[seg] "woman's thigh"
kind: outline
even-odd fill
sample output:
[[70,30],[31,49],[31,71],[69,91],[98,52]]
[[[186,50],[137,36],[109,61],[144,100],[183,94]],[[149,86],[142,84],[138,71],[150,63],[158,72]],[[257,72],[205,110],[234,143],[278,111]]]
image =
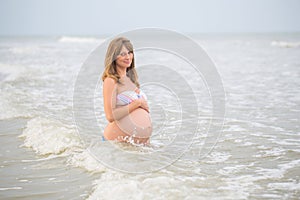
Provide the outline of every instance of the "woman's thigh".
[[111,122],[113,123],[109,123],[106,127],[104,131],[104,135],[105,139],[110,140],[116,140],[120,137],[124,137],[128,135],[127,134],[123,132],[115,122]]
[[133,137],[128,134],[121,129],[116,122],[112,122],[107,125],[104,131],[104,135],[105,139],[110,140],[116,140],[118,141],[131,142],[133,139],[134,143],[140,144],[143,143],[149,143],[149,138]]

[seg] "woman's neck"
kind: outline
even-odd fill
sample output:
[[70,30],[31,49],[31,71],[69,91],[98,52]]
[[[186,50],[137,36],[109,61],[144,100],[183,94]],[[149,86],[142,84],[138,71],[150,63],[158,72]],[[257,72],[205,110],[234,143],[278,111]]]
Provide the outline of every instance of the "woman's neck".
[[120,77],[125,77],[126,75],[126,68],[124,69],[118,69],[117,71]]

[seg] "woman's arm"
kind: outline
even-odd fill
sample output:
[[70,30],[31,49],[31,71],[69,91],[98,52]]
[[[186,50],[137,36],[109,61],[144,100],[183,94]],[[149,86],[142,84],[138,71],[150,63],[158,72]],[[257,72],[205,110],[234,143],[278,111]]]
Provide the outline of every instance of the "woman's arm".
[[143,102],[140,100],[136,100],[131,103],[128,105],[117,108],[116,107],[116,97],[117,93],[116,92],[117,84],[114,79],[108,77],[104,80],[103,87],[104,110],[106,115],[106,119],[110,122],[112,122],[116,120],[118,120],[124,117],[134,110],[141,106]]

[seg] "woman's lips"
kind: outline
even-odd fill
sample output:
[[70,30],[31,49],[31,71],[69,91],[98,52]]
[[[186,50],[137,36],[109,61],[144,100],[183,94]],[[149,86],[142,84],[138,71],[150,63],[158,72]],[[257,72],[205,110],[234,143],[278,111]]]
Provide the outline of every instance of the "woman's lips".
[[130,61],[124,61],[125,65],[126,63],[127,65],[131,63]]

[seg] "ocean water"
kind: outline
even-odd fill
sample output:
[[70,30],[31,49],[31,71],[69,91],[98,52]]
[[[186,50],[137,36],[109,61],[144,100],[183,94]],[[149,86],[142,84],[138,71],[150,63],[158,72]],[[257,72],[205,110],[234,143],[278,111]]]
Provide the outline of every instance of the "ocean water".
[[[1,141],[0,164],[0,199],[186,199],[298,199],[300,195],[300,60],[300,34],[245,34],[243,35],[192,35],[193,40],[204,49],[213,61],[221,79],[225,97],[225,111],[223,119],[213,118],[212,95],[203,77],[192,72],[192,68],[179,57],[165,52],[150,49],[136,52],[136,63],[138,68],[143,90],[147,93],[153,124],[153,135],[150,146],[134,146],[127,144],[121,144],[100,140],[106,123],[103,109],[101,75],[103,64],[98,60],[89,60],[91,54],[107,40],[102,37],[0,37],[0,137]],[[82,74],[100,79],[91,89],[77,78]],[[82,66],[86,66],[93,61],[97,67],[97,73],[84,71]],[[221,122],[222,126],[218,133],[209,134],[208,129]],[[93,97],[86,98],[85,91],[93,91]],[[169,82],[163,84],[156,82],[160,78]],[[150,82],[142,84],[145,79]]]

